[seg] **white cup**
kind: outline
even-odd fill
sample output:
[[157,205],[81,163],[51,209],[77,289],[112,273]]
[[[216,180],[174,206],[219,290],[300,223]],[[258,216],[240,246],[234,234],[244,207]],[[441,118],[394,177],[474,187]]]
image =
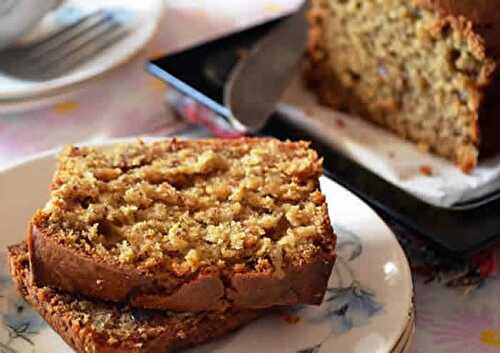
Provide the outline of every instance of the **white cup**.
[[0,49],[5,48],[30,31],[41,21],[46,14],[61,4],[63,0],[0,0]]

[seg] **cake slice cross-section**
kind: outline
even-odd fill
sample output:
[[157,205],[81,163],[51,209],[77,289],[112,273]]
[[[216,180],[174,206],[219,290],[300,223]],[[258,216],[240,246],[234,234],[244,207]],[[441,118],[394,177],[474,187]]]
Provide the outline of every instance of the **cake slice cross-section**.
[[322,173],[322,161],[306,142],[282,142],[274,139],[256,138],[243,138],[232,140],[167,140],[147,144],[140,141],[103,149],[69,146],[61,154],[51,186],[50,199],[33,217],[29,226],[28,243],[34,283],[39,286],[50,286],[75,294],[112,302],[125,302],[134,307],[180,311],[224,310],[228,307],[255,309],[280,305],[321,304],[335,258],[335,236],[330,223],[325,197],[320,191],[319,178]]
[[414,142],[422,149],[454,161],[463,171],[470,172],[480,160],[500,152],[498,116],[500,112],[500,19],[497,0],[311,0],[310,23],[310,38],[306,74],[308,82],[323,103],[333,108],[355,114]]

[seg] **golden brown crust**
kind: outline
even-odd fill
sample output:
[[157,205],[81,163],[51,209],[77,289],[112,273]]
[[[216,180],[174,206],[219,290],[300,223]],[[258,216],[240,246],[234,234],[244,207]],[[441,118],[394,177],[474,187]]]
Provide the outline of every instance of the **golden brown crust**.
[[455,17],[463,16],[472,23],[476,32],[481,35],[488,50],[492,56],[497,57],[500,55],[500,18],[498,15],[498,3],[494,0],[413,0],[417,3],[424,7],[432,10],[439,11],[445,15],[451,15]]
[[[403,137],[425,145],[433,152],[453,160],[465,172],[469,172],[477,165],[479,157],[486,157],[500,150],[500,144],[497,137],[500,132],[500,125],[497,121],[500,97],[499,81],[500,67],[500,17],[495,15],[497,4],[490,0],[413,0],[414,4],[438,14],[433,30],[437,33],[445,32],[450,28],[462,37],[476,59],[484,63],[475,82],[469,86],[467,95],[470,99],[468,105],[471,111],[456,118],[467,122],[468,144],[458,145],[454,148],[444,148],[445,143],[432,138],[420,138],[425,135],[426,131],[408,132],[416,129],[410,125],[401,126],[401,123],[393,123],[397,120],[400,108],[395,100],[387,99],[386,104],[377,108],[367,106],[364,97],[358,97],[353,89],[343,85],[328,67],[330,61],[334,62],[325,48],[325,24],[331,15],[325,0],[313,0],[313,5],[309,15],[310,19],[310,38],[307,63],[305,68],[306,80],[310,87],[317,92],[320,102],[331,107],[360,115],[395,132]],[[391,117],[387,118],[376,117],[383,110]],[[377,115],[372,112],[379,109]]]
[[[172,257],[160,267],[149,268],[143,265],[149,258],[142,255],[141,262],[120,263],[118,257],[96,255],[93,239],[107,236],[99,234],[91,239],[79,234],[82,246],[72,246],[76,233],[87,224],[79,220],[90,218],[85,212],[99,202],[99,197],[85,209],[65,194],[78,179],[71,174],[76,169],[80,168],[85,178],[89,179],[89,173],[113,175],[114,180],[120,181],[118,175],[129,177],[132,172],[135,180],[142,178],[143,166],[151,175],[151,165],[122,168],[128,172],[113,171],[116,167],[101,164],[97,170],[84,164],[82,169],[80,158],[91,158],[92,150],[68,149],[70,161],[59,168],[53,182],[55,190],[47,207],[35,215],[28,229],[28,243],[34,283],[62,289],[68,292],[113,302],[126,302],[135,307],[181,311],[223,310],[228,307],[261,308],[278,305],[307,304],[320,304],[335,260],[335,236],[329,220],[324,196],[320,193],[318,178],[321,163],[316,154],[303,143],[279,142],[267,139],[244,139],[235,141],[208,140],[192,142],[176,140],[149,146],[141,144],[131,146],[142,157],[156,161],[172,151],[199,146],[203,147],[199,155],[204,155],[208,149],[212,156],[218,153],[227,159],[227,153],[238,153],[241,146],[245,151],[244,158],[261,156],[266,159],[270,169],[283,162],[287,163],[281,175],[285,175],[290,167],[295,176],[287,177],[291,184],[278,184],[265,195],[262,186],[252,192],[253,179],[263,181],[267,176],[263,161],[256,164],[263,176],[254,177],[251,172],[243,173],[242,180],[230,180],[232,194],[254,193],[254,199],[274,202],[274,209],[260,209],[259,204],[245,205],[253,223],[246,223],[243,215],[230,222],[222,221],[212,224],[206,218],[201,223],[199,236],[183,238],[191,242],[181,256],[179,251],[164,250],[160,255]],[[248,240],[253,240],[244,257],[224,258],[214,262],[212,253],[193,270],[177,271],[174,265],[190,254],[190,248],[217,250],[229,239],[238,245],[241,239],[244,246],[227,251],[244,251]],[[240,221],[242,225],[238,234],[223,234],[223,239],[213,238],[213,234],[204,234],[206,229],[227,225],[231,230]],[[169,236],[169,231],[159,231],[140,239],[159,243]],[[106,187],[99,181],[99,191],[92,190],[85,194],[82,188],[76,188],[79,198],[87,199],[91,195],[102,195]],[[257,241],[273,245],[272,250],[259,256],[259,248],[252,245]],[[304,195],[305,201],[291,201],[285,197],[296,197],[293,193],[294,187]],[[224,200],[212,207],[214,216],[231,201]],[[177,189],[169,186],[178,199],[184,200],[186,189]],[[199,190],[206,190],[205,182],[197,173],[195,185]],[[271,147],[278,158],[265,154],[267,150],[256,151],[259,146]],[[68,223],[68,217],[74,217],[73,207],[82,214],[74,224]],[[193,210],[177,211],[183,218],[189,212],[186,222],[192,219]],[[230,167],[218,173],[206,177],[220,179]],[[244,225],[257,230],[259,236],[252,238],[251,231]],[[185,205],[168,205],[169,210],[176,210]],[[175,161],[175,167],[186,169],[181,161]],[[265,220],[264,228],[260,228],[256,219]],[[161,170],[161,175],[168,174],[174,167]],[[105,208],[110,208],[109,198],[102,202]],[[129,151],[125,149],[118,154],[120,158]],[[276,224],[273,229],[266,226],[271,221]],[[163,228],[168,222],[155,222]],[[296,169],[291,163],[295,160],[299,163]],[[285,148],[290,154],[279,155]],[[160,153],[151,158],[147,153]],[[143,217],[140,226],[149,220]],[[203,242],[210,235],[210,241]],[[280,199],[279,192],[285,195]]]
[[216,268],[193,277],[188,280],[161,274],[148,275],[132,268],[118,268],[112,264],[101,263],[57,244],[30,226],[28,237],[30,260],[33,271],[33,281],[38,284],[61,288],[68,292],[114,302],[128,302],[131,306],[153,309],[165,309],[177,311],[189,311],[222,310],[228,307],[253,308],[264,308],[277,305],[312,304],[320,304],[334,263],[334,245],[314,261],[297,268],[293,267],[285,268],[279,277],[272,273],[263,273],[253,272],[245,273],[223,272]]
[[87,301],[47,288],[36,287],[30,283],[29,278],[28,258],[27,249],[24,243],[9,247],[10,265],[11,273],[15,284],[21,294],[65,341],[79,353],[116,353],[120,352],[143,353],[168,353],[199,344],[222,336],[251,321],[261,315],[263,311],[233,311],[221,313],[180,314],[153,312],[138,313],[114,305]]
[[30,259],[34,283],[61,288],[68,292],[114,302],[130,302],[133,306],[182,311],[222,310],[226,305],[223,299],[224,288],[217,274],[198,275],[188,281],[172,276],[152,275],[139,271],[132,267],[122,268],[103,262],[99,262],[74,250],[59,245],[49,237],[45,236],[31,226],[28,235],[28,243],[30,251]]

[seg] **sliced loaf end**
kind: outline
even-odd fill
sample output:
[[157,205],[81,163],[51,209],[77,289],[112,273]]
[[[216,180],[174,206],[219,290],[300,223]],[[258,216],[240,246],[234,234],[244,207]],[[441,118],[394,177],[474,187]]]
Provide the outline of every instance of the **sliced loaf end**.
[[403,137],[416,142],[420,147],[452,160],[464,171],[469,171],[477,165],[482,144],[481,137],[487,136],[489,132],[481,133],[481,127],[489,122],[483,122],[485,99],[498,69],[494,58],[487,53],[485,39],[475,31],[474,24],[464,17],[451,15],[418,5],[418,1],[397,0],[375,1],[353,0],[312,0],[313,6],[310,13],[311,29],[307,79],[324,104],[358,115],[391,130]]

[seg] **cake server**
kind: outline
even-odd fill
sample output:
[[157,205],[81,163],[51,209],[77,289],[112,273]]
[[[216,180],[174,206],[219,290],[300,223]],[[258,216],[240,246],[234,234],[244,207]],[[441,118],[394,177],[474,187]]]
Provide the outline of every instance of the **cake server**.
[[232,71],[224,88],[224,105],[228,108],[230,113],[228,118],[233,128],[242,133],[254,133],[260,130],[274,111],[277,103],[298,68],[299,64],[307,45],[307,33],[308,26],[306,16],[309,1],[305,1],[303,5],[292,15],[286,19],[255,45],[240,61]]

